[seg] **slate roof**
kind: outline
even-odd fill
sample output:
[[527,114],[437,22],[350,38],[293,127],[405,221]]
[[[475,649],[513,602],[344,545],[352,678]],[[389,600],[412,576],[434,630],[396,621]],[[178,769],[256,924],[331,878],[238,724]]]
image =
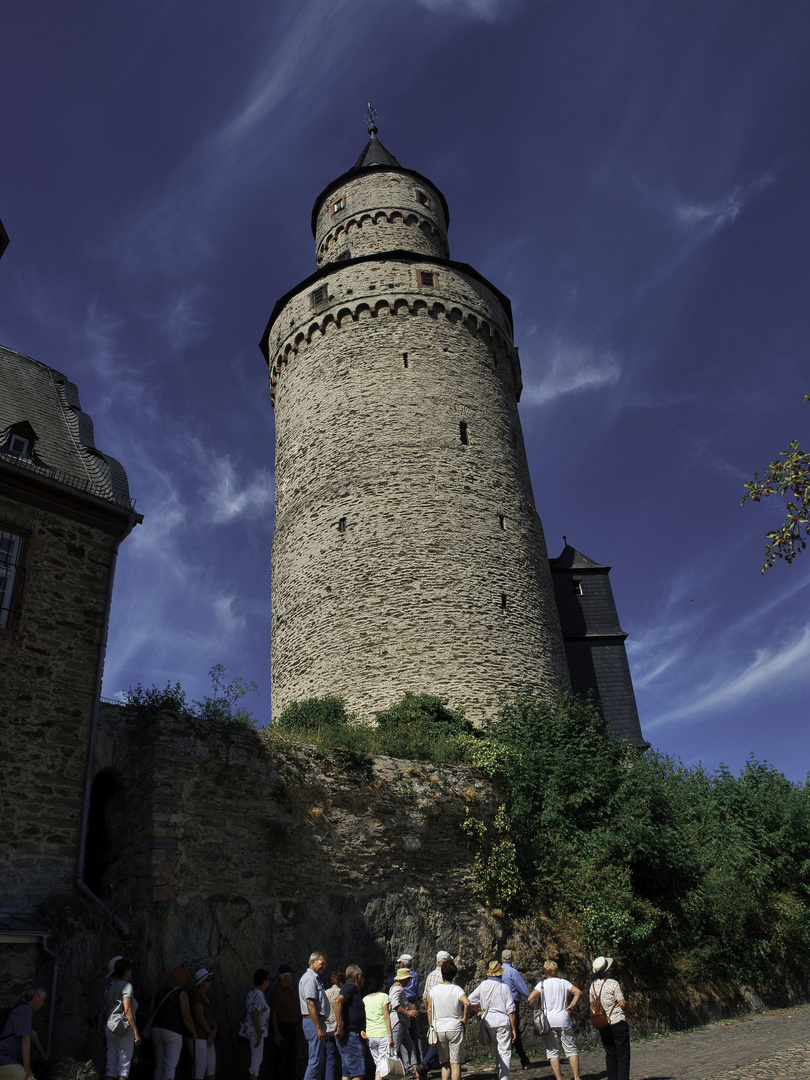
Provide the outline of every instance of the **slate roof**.
[[0,463],[35,474],[77,490],[83,491],[128,509],[133,506],[124,469],[116,459],[98,450],[95,444],[92,418],[81,409],[77,387],[63,374],[23,354],[0,345],[0,448],[6,443],[11,428],[26,422],[37,436],[28,459],[20,458],[0,450]]
[[399,163],[395,157],[389,153],[377,138],[376,129],[370,129],[371,136],[366,146],[353,167],[354,169],[376,165],[391,166],[399,168]]
[[573,547],[566,542],[564,549],[558,557],[549,560],[549,564],[552,571],[577,570],[599,570],[608,571],[612,568],[595,562]]

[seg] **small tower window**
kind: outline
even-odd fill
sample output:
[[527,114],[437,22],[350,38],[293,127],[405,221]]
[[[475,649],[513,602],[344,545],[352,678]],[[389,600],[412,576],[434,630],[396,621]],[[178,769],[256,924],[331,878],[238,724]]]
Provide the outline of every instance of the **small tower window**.
[[437,284],[437,276],[434,272],[420,271],[418,273],[419,283],[421,286],[435,288]]
[[333,201],[332,206],[332,214],[335,214],[341,211],[345,208],[345,203],[344,198],[341,196]]
[[340,517],[338,525],[338,531],[341,533],[345,533],[346,529],[346,517]]
[[346,249],[339,254],[336,259],[336,262],[340,262],[347,261],[350,257],[350,253],[348,249]]
[[506,611],[507,607],[507,594],[502,592],[501,597],[501,609]]
[[328,298],[328,293],[326,285],[314,290],[310,295],[310,306],[315,307],[325,302]]
[[577,579],[573,579],[572,584],[573,592],[577,595],[582,595],[583,593],[582,584],[581,580]]
[[419,203],[429,209],[431,204],[429,196],[423,191],[417,189],[416,194],[417,199]]
[[505,516],[502,514],[498,514],[500,529],[505,531]]
[[459,426],[460,432],[460,438],[462,445],[469,445],[468,423],[461,421]]
[[405,368],[408,368],[409,364],[408,357],[408,353],[406,352],[402,354],[403,356],[403,363]]

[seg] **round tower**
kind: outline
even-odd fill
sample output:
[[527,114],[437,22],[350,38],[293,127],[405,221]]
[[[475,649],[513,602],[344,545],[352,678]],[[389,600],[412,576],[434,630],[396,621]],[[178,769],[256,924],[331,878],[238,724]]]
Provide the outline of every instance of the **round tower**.
[[552,694],[569,680],[542,526],[535,508],[517,407],[522,385],[508,299],[470,266],[449,260],[447,204],[441,192],[426,177],[404,168],[383,147],[372,124],[369,142],[354,167],[330,184],[316,200],[312,220],[318,270],[277,302],[262,341],[276,416],[275,529],[272,552],[272,708],[275,717],[291,702],[314,696],[341,695],[352,712],[369,719],[408,691],[437,694],[478,722],[495,712],[502,698],[525,686]]

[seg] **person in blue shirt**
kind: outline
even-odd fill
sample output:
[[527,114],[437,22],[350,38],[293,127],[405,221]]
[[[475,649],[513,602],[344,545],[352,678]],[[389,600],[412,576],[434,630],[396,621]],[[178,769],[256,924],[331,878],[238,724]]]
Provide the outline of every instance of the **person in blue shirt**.
[[502,982],[508,986],[515,1006],[517,1035],[513,1048],[518,1055],[523,1069],[529,1069],[531,1062],[523,1047],[518,1019],[520,999],[528,1000],[529,990],[523,978],[517,969],[512,965],[513,957],[513,951],[509,949],[504,949],[501,954],[501,961],[503,968]]

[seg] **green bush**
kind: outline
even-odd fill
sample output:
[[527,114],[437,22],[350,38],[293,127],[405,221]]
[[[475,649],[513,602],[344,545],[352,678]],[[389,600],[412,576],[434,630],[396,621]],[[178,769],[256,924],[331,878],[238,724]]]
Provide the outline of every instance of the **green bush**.
[[473,725],[467,720],[463,709],[452,711],[440,698],[426,694],[406,693],[403,699],[375,715],[381,753],[394,757],[452,763],[466,760],[466,744],[459,736],[471,736],[474,731]]
[[[566,693],[553,703],[527,693],[510,702],[485,729],[485,739],[470,745],[474,761],[505,790],[504,823],[490,831],[470,826],[465,831],[474,850],[479,883],[489,902],[513,914],[542,915],[594,953],[621,955],[652,977],[680,966],[698,975],[774,982],[786,963],[798,971],[810,961],[810,785],[794,785],[771,766],[751,760],[738,778],[723,767],[710,774],[625,744],[608,734],[595,705]],[[506,873],[507,840],[513,845],[514,868]]]

